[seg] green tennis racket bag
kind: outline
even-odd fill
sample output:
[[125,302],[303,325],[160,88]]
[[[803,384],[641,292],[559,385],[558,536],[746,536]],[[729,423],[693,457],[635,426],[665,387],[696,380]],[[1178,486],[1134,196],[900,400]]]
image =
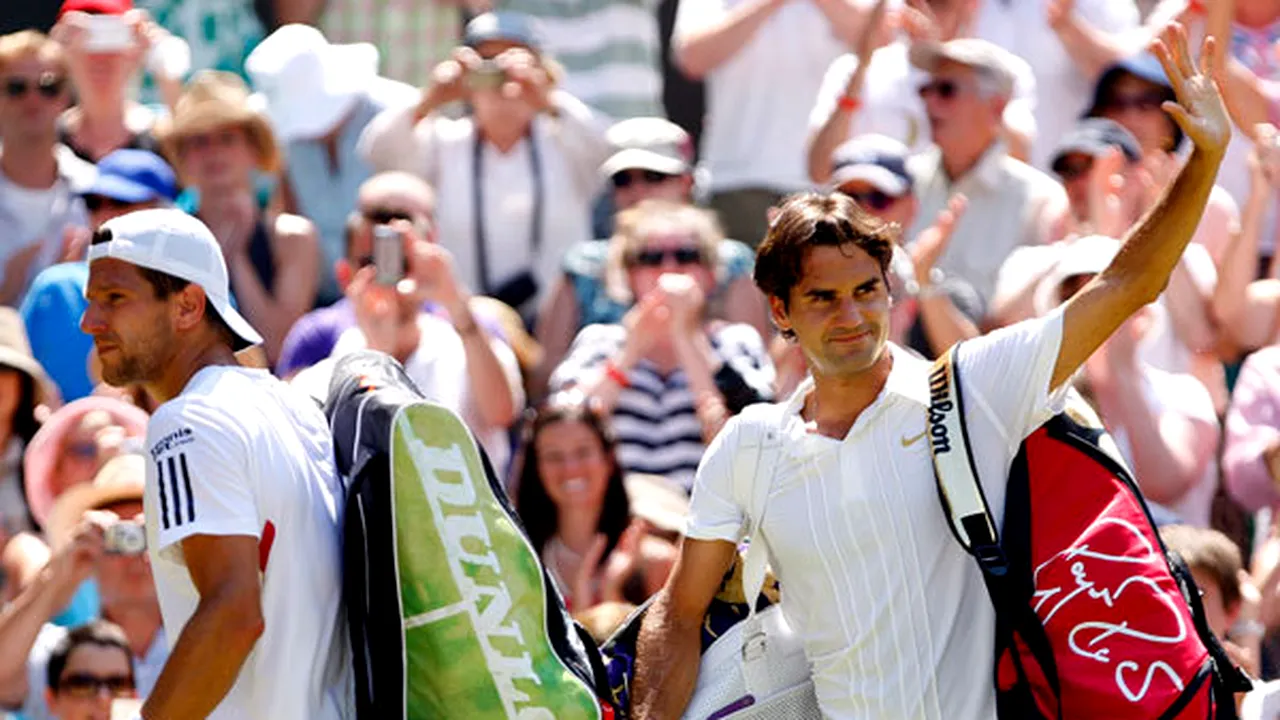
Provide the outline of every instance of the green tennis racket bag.
[[336,366],[325,409],[333,435],[338,468],[348,486],[344,523],[344,593],[356,674],[358,718],[382,720],[444,718],[546,720],[604,720],[613,716],[612,707],[598,698],[608,698],[604,669],[595,645],[567,613],[484,454],[461,419],[454,412],[424,399],[396,361],[384,354],[368,351],[344,357]]

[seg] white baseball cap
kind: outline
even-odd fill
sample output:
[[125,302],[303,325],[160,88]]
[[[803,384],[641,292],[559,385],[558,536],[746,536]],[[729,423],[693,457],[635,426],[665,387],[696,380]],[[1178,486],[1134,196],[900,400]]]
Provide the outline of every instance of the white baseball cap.
[[201,287],[213,309],[242,342],[235,350],[263,343],[263,339],[231,305],[227,267],[217,240],[205,224],[195,217],[177,209],[163,208],[136,211],[110,220],[96,233],[88,251],[88,262],[106,258],[113,258],[186,280]]

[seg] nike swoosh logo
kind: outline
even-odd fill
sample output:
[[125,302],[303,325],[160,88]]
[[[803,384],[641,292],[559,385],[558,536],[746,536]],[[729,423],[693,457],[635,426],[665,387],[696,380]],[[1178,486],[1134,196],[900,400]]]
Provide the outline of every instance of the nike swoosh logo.
[[900,439],[902,447],[909,447],[926,436],[928,430],[925,430],[914,436],[910,437],[905,436]]

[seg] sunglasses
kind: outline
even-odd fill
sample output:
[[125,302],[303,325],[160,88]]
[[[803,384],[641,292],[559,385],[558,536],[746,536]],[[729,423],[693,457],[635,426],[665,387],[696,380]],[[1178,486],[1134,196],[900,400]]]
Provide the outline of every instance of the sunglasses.
[[83,699],[97,697],[104,689],[112,697],[124,697],[131,696],[135,691],[135,683],[132,677],[121,675],[117,676],[101,677],[86,673],[75,673],[64,678],[59,682],[58,694]]
[[702,252],[698,248],[689,247],[662,249],[645,249],[634,254],[632,260],[634,266],[655,268],[663,265],[668,257],[677,265],[686,265],[701,264],[703,260]]
[[96,458],[99,452],[99,449],[96,443],[88,441],[70,443],[65,447],[65,452],[74,459],[81,460],[91,460]]
[[659,184],[668,180],[674,176],[651,170],[624,170],[613,175],[611,179],[613,184],[616,189],[626,188],[638,182],[646,184]]
[[854,200],[857,204],[865,209],[877,211],[882,211],[887,209],[897,201],[898,197],[882,192],[884,191],[873,189],[862,192],[843,192],[849,197]]
[[82,197],[88,212],[97,212],[101,210],[122,210],[134,207],[137,203],[130,203],[99,195],[86,195]]
[[1166,93],[1158,91],[1149,91],[1144,93],[1132,94],[1116,94],[1105,99],[1101,105],[1104,109],[1116,112],[1122,112],[1128,110],[1136,110],[1144,112],[1151,112],[1159,110],[1167,97]]
[[34,90],[44,97],[50,99],[60,97],[65,83],[65,79],[51,73],[44,73],[35,81],[26,78],[12,77],[5,80],[5,92],[8,97],[16,99],[24,96],[29,92]]
[[919,96],[924,100],[928,100],[930,96],[935,96],[944,101],[949,101],[960,95],[962,89],[959,83],[953,80],[936,80],[927,83],[921,86],[918,91]]
[[403,220],[412,223],[414,219],[413,215],[407,211],[399,209],[375,207],[361,210],[361,215],[372,224],[377,225],[386,225],[398,220]]
[[1093,164],[1093,160],[1089,158],[1073,160],[1064,160],[1054,165],[1053,169],[1058,176],[1065,182],[1070,182],[1086,175],[1091,171]]

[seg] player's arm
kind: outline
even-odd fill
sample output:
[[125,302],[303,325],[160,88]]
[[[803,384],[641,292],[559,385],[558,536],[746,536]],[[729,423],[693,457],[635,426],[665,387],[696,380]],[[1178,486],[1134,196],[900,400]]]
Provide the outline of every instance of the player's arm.
[[192,535],[181,541],[181,546],[192,581],[200,597],[196,611],[184,627],[142,711],[142,717],[151,720],[207,717],[220,703],[233,685],[242,666],[264,629],[261,602],[258,541],[257,537],[238,535]]
[[641,720],[680,718],[694,688],[700,664],[700,630],[705,613],[734,557],[736,546],[730,542],[719,540],[697,540],[686,538],[668,581],[646,613],[638,636],[633,696],[633,716]]
[[1167,27],[1153,47],[1175,89],[1177,102],[1165,103],[1165,108],[1195,145],[1189,159],[1153,208],[1126,234],[1123,247],[1112,263],[1064,306],[1062,340],[1049,388],[1058,388],[1135,311],[1158,298],[1198,226],[1230,137],[1230,122],[1217,84],[1222,72],[1209,38],[1201,52],[1200,64],[1197,68],[1187,48],[1186,34],[1180,25]]

